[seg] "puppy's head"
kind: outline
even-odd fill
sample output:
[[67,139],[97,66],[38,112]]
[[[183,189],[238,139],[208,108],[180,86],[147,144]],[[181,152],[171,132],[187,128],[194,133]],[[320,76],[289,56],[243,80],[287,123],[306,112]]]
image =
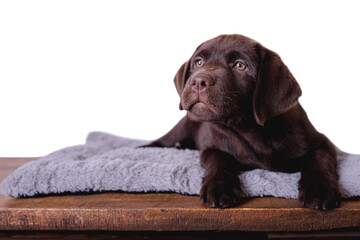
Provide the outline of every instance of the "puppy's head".
[[301,89],[293,76],[277,54],[267,49],[257,42],[241,35],[221,35],[202,44],[198,47],[191,58],[181,66],[174,79],[175,84],[180,97],[180,109],[186,110],[191,120],[198,121],[227,121],[233,118],[252,118],[260,125],[264,125],[267,119],[282,114],[296,105],[301,94]]

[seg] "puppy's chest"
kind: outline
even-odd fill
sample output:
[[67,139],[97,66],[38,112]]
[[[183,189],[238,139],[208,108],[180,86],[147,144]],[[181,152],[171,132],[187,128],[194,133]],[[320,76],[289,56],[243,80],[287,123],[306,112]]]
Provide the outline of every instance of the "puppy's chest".
[[277,149],[275,140],[270,140],[266,138],[259,133],[251,130],[242,130],[234,131],[230,129],[215,129],[211,133],[211,137],[214,147],[220,150],[228,153],[232,155],[242,163],[249,166],[256,168],[263,168],[268,169],[272,168],[273,162],[280,158],[278,149]]

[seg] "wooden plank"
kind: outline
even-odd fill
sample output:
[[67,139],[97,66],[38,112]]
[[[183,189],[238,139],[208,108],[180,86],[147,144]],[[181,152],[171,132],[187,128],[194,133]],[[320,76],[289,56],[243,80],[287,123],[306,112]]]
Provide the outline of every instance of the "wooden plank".
[[110,239],[115,240],[130,240],[128,239],[136,240],[140,239],[153,240],[165,239],[178,240],[225,240],[267,240],[268,238],[267,233],[235,232],[212,232],[214,231],[206,232],[154,232],[156,231],[148,232],[121,232],[117,231],[115,232],[93,231],[88,232],[76,231],[69,232],[67,231],[55,231],[48,232],[50,231],[42,232],[44,231],[32,232],[27,231],[21,232],[16,232],[10,231],[8,232],[0,232],[0,240],[4,239],[8,240],[13,239],[45,240],[46,239],[56,240],[57,239],[61,240],[66,239],[87,240],[91,239],[102,240],[106,240]]
[[[173,193],[160,193],[138,194],[116,193],[100,193],[96,194],[82,194],[28,198],[14,199],[0,196],[0,230],[67,230],[86,231],[90,230],[125,231],[262,231],[287,231],[308,231],[332,229],[355,227],[360,227],[360,200],[347,200],[342,202],[341,207],[332,211],[326,211],[322,212],[301,207],[297,200],[292,200],[277,198],[260,198],[246,199],[238,208],[224,209],[213,209],[204,207],[201,203],[198,196],[185,196]],[[31,159],[0,159],[0,179],[2,179],[17,167]]]

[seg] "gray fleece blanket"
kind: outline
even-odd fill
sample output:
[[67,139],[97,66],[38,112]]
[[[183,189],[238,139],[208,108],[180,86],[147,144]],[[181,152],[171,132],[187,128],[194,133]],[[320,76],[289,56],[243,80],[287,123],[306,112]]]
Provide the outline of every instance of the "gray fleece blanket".
[[[0,185],[0,193],[6,196],[16,197],[27,197],[46,194],[53,194],[87,192],[119,191],[134,192],[174,192],[192,195],[199,195],[204,171],[200,164],[198,150],[183,150],[167,148],[135,148],[148,142],[147,141],[124,138],[101,132],[93,132],[88,135],[85,144],[65,148],[54,152],[38,160],[32,161],[20,167],[8,176]],[[271,196],[289,198],[297,198],[298,193],[297,186],[301,173],[287,173],[273,172],[260,169],[244,172],[239,175],[244,197]],[[352,155],[338,150],[338,161],[339,183],[343,198],[360,196],[360,155]]]

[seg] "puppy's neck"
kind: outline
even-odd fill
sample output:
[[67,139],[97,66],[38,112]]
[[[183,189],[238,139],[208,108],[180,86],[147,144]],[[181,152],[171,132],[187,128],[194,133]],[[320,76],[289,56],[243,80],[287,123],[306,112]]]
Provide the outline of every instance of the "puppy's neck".
[[232,116],[234,117],[230,117],[218,122],[219,124],[224,125],[227,127],[232,128],[235,130],[239,130],[245,128],[249,129],[253,129],[262,126],[259,126],[256,122],[254,118],[252,119],[247,118],[242,116]]

